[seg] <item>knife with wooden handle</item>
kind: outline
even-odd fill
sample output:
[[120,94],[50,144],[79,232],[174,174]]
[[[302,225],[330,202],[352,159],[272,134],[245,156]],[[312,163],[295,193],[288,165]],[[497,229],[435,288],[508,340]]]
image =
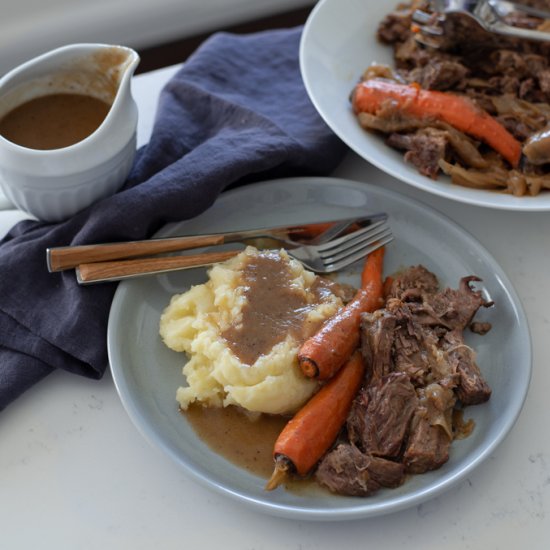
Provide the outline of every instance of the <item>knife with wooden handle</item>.
[[145,240],[48,248],[46,252],[48,271],[53,272],[74,268],[81,264],[88,264],[113,260],[126,259],[198,248],[220,245],[228,243],[241,242],[264,237],[279,241],[282,247],[290,248],[309,243],[318,244],[345,232],[349,228],[365,227],[373,223],[387,218],[387,214],[380,213],[370,215],[298,225],[272,227],[232,232],[187,236],[149,239]]
[[205,267],[216,263],[223,262],[237,255],[241,250],[230,250],[232,251],[212,252],[198,254],[180,255],[164,257],[152,257],[79,264],[76,269],[76,277],[79,284],[86,284],[106,282],[136,277],[149,272],[161,273],[198,267]]

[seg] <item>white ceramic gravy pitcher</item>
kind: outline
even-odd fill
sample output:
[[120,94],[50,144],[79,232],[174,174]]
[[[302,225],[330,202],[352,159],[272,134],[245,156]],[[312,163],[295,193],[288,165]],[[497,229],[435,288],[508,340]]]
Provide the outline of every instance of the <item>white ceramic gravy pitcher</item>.
[[115,192],[124,182],[133,163],[136,147],[137,106],[131,95],[131,78],[139,61],[138,53],[128,47],[100,44],[75,44],[59,48],[31,60],[16,68],[0,79],[0,120],[9,112],[27,102],[46,95],[63,93],[89,95],[110,104],[109,111],[98,128],[82,140],[65,147],[44,150],[24,147],[0,135],[0,184],[6,196],[19,208],[45,221],[58,221],[68,217],[94,202]]

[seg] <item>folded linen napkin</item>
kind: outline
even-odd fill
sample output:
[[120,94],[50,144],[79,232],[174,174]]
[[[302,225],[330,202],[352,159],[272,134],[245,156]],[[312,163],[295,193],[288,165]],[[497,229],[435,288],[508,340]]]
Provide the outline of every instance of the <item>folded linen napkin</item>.
[[108,366],[106,339],[108,313],[116,284],[81,287],[76,284],[74,272],[47,273],[45,252],[47,247],[148,238],[166,223],[190,218],[206,210],[227,186],[287,176],[325,174],[332,170],[342,158],[345,148],[322,121],[307,97],[299,72],[298,53],[301,27],[240,36],[223,33],[215,35],[203,44],[162,91],[150,143],[138,151],[133,169],[122,191],[82,211],[65,222],[54,224],[26,221],[18,223],[0,243],[0,410],[31,386],[57,368],[98,379]]

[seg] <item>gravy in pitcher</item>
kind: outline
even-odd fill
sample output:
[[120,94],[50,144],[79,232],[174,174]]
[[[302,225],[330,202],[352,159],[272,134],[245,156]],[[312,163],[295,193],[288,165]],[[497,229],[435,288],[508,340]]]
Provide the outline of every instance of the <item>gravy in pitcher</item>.
[[110,109],[109,104],[92,96],[68,93],[58,93],[38,97],[26,102],[7,113],[0,121],[0,135],[12,142],[31,149],[46,150],[62,148],[72,145],[84,139],[93,133],[102,123]]

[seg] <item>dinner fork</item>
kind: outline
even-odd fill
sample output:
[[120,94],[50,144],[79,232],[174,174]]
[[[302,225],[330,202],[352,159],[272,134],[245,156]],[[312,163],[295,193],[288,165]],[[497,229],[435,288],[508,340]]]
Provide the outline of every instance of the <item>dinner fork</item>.
[[[393,240],[392,232],[386,220],[382,220],[363,228],[319,245],[306,245],[286,250],[289,256],[301,262],[305,268],[317,273],[332,273],[345,268]],[[230,259],[243,250],[227,251],[160,257],[81,264],[76,269],[76,277],[79,284],[86,284],[116,281],[137,277],[212,265]]]
[[511,37],[542,41],[550,41],[550,32],[523,28],[507,24],[503,18],[515,12],[522,12],[535,17],[546,20],[550,20],[550,12],[503,0],[429,0],[430,12],[418,9],[413,12],[412,19],[417,25],[417,41],[432,47],[438,47],[437,42],[429,39],[425,40],[425,36],[441,36],[445,34],[444,24],[447,16],[459,14],[464,15],[472,19],[486,31]]

